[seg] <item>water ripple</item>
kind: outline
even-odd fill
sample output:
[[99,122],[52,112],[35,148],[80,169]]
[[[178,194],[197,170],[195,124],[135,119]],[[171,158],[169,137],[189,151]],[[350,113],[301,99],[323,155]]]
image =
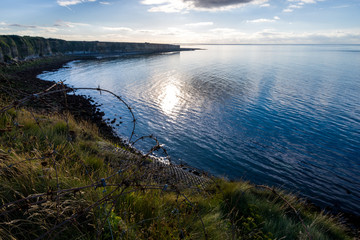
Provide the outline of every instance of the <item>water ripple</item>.
[[[125,99],[133,108],[138,120],[136,136],[153,134],[165,145],[173,159],[203,169],[219,176],[226,176],[233,179],[246,179],[257,183],[282,186],[309,198],[321,206],[331,206],[360,215],[360,63],[360,45],[306,46],[254,46],[207,46],[208,51],[185,52],[174,54],[128,57],[110,60],[82,61],[73,62],[67,67],[55,72],[43,73],[40,78],[51,80],[66,80],[66,83],[80,87],[101,87],[114,91]],[[121,116],[124,123],[116,130],[125,137],[131,129],[130,125],[131,119],[123,108],[109,97],[90,93],[99,102],[109,118]],[[138,143],[140,148],[149,149],[149,143]]]

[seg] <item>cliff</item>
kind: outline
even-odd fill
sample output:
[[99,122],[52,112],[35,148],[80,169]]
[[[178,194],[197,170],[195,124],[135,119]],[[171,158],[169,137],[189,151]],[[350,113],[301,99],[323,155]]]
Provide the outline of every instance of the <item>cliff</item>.
[[163,44],[143,43],[112,42],[84,41],[68,41],[57,39],[47,39],[40,37],[35,37],[11,35],[0,35],[0,62],[7,62],[11,60],[25,60],[44,56],[63,55],[98,55],[136,53],[154,53],[159,52],[180,51],[180,45]]

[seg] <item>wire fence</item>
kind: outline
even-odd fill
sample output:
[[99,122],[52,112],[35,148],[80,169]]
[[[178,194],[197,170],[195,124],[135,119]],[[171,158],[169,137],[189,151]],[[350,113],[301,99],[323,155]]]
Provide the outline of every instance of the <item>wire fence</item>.
[[[205,188],[216,181],[208,174],[187,166],[176,165],[171,160],[167,151],[154,135],[143,136],[133,141],[137,122],[132,108],[118,95],[108,90],[100,88],[70,88],[61,81],[42,91],[32,95],[10,87],[2,86],[1,90],[15,100],[0,108],[0,120],[5,124],[0,131],[0,136],[7,140],[7,151],[0,149],[0,177],[8,180],[10,184],[19,185],[23,192],[10,186],[1,186],[0,194],[6,195],[5,191],[10,191],[12,196],[0,198],[0,237],[4,238],[61,239],[69,235],[69,228],[82,233],[77,239],[88,238],[87,232],[95,233],[89,238],[104,239],[123,239],[134,238],[134,229],[147,224],[162,220],[165,216],[177,219],[176,230],[178,234],[177,238],[182,239],[186,237],[186,229],[197,222],[201,229],[201,239],[209,239],[208,231],[197,206],[192,197],[199,193],[205,198],[210,194]],[[107,171],[98,171],[82,158],[82,154],[76,144],[76,135],[71,124],[71,115],[67,113],[69,93],[74,93],[79,90],[88,90],[111,95],[128,110],[131,120],[131,132],[127,142],[108,143],[101,141],[96,142],[101,152],[107,152],[104,162],[109,167]],[[133,194],[154,192],[163,198],[170,193],[176,200],[176,206],[163,209],[156,214],[150,214],[148,218],[142,216],[135,219],[130,210],[123,211],[121,216],[114,215],[114,210],[127,203]],[[25,133],[23,126],[17,116],[24,114],[22,106],[30,106],[35,102],[40,103],[46,111],[46,115],[41,115],[30,107],[26,110],[40,133],[26,136],[30,143],[22,142],[20,148],[15,142],[23,141]],[[62,99],[65,107],[61,117],[65,122],[60,132],[67,137],[58,141],[47,129],[52,117],[57,114],[59,109],[47,97],[54,95]],[[261,185],[251,187],[265,189],[284,202],[300,221],[308,239],[312,237],[298,210],[286,199],[272,188]],[[87,181],[78,181],[69,170],[64,169],[64,164],[78,164],[78,173]],[[136,143],[149,138],[155,143],[144,152],[136,151]],[[30,151],[29,157],[19,154],[29,144],[36,144],[40,137],[44,146],[37,146]],[[41,188],[28,190],[35,171],[38,179],[43,179]],[[162,151],[168,161],[163,161],[153,156],[155,151]],[[189,211],[195,217],[187,220]],[[113,156],[110,161],[107,156]],[[75,181],[70,184],[69,179]],[[119,119],[123,113],[119,113]]]
[[[132,141],[136,128],[136,119],[131,107],[118,95],[108,90],[100,88],[72,88],[65,86],[61,81],[42,91],[34,94],[28,94],[9,87],[1,88],[5,92],[15,100],[0,109],[0,116],[10,120],[4,129],[0,129],[1,134],[8,139],[9,146],[6,152],[0,153],[1,162],[0,173],[1,177],[26,179],[31,171],[40,166],[43,173],[44,184],[41,188],[48,190],[40,193],[35,189],[29,190],[28,194],[14,191],[13,201],[7,201],[4,197],[0,203],[0,237],[8,235],[10,240],[15,228],[16,236],[29,237],[39,239],[50,239],[59,238],[70,226],[78,228],[87,223],[96,229],[96,239],[102,238],[115,239],[115,230],[111,221],[115,207],[122,204],[124,197],[134,193],[154,191],[161,194],[171,193],[176,195],[177,202],[189,205],[186,211],[190,208],[195,212],[196,206],[188,194],[203,192],[205,187],[211,180],[206,174],[192,173],[172,163],[166,150],[153,135],[144,136]],[[61,116],[66,121],[65,131],[66,139],[60,142],[52,142],[46,127],[49,121],[39,118],[39,114],[30,108],[26,108],[41,134],[46,150],[33,149],[32,154],[38,156],[26,158],[19,156],[18,152],[11,142],[15,142],[22,138],[24,134],[23,127],[16,117],[23,112],[22,107],[36,101],[46,106],[48,119],[58,110],[46,97],[52,95],[62,96],[66,106],[68,93],[74,93],[79,90],[88,90],[112,95],[127,108],[132,120],[132,129],[127,144],[119,143],[120,148],[110,144],[105,144],[101,149],[119,155],[122,160],[108,163],[112,170],[99,177],[79,156],[78,150],[74,144],[74,133],[70,125],[69,115],[65,113]],[[82,172],[91,183],[67,188],[65,183],[68,176],[64,175],[62,163],[77,162],[82,166]],[[159,216],[143,219],[122,230],[118,237],[126,239],[135,227],[162,217],[166,213],[160,213]],[[155,144],[145,153],[135,150],[136,143],[145,139],[152,139]],[[200,214],[197,213],[193,221],[200,221],[204,239],[208,238],[206,229]],[[151,155],[155,152],[160,150],[167,156],[167,162],[159,161]],[[36,231],[26,234],[26,227],[30,224],[40,225]],[[179,218],[179,235],[182,239],[186,234]],[[177,207],[173,214],[181,218],[181,207]],[[93,196],[92,202],[82,199],[81,195]],[[12,109],[15,113],[9,118],[9,113]],[[30,139],[37,136],[26,136]],[[18,100],[20,95],[26,95]],[[25,189],[27,183],[23,182]],[[71,154],[66,149],[71,149]]]

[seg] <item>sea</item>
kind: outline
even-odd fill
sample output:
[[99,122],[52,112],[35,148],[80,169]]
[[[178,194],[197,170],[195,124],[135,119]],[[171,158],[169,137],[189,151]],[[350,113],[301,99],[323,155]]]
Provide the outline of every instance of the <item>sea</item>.
[[[230,180],[243,180],[282,188],[307,198],[321,207],[360,215],[360,45],[201,45],[188,47],[201,48],[201,50],[147,55],[131,55],[119,57],[101,57],[97,59],[72,61],[58,71],[42,73],[39,77],[44,80],[62,81],[75,88],[99,88],[108,90],[119,97],[130,106],[135,116],[136,124],[131,143],[145,135],[155,137],[166,151],[172,162],[187,165]],[[128,108],[116,97],[103,91],[91,90],[78,90],[77,94],[90,96],[96,101],[108,122],[123,139],[129,141],[133,130],[133,118]],[[142,138],[133,145],[145,153],[157,144],[152,138]],[[166,156],[162,150],[154,153],[160,157]]]

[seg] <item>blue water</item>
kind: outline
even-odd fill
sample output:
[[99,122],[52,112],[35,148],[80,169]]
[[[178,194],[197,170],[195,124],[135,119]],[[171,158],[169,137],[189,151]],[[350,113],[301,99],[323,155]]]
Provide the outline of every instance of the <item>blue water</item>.
[[[182,162],[218,176],[223,176],[233,179],[245,179],[260,184],[279,186],[309,198],[317,204],[360,215],[360,45],[207,45],[202,47],[208,50],[144,56],[136,56],[113,59],[103,59],[71,62],[68,66],[57,71],[42,74],[40,78],[53,81],[66,80],[67,84],[77,87],[99,87],[110,90],[122,96],[133,108],[137,119],[136,137],[152,134],[164,144],[174,162]],[[102,105],[101,109],[106,113],[106,118],[118,118],[116,123],[123,122],[118,126],[114,125],[118,133],[125,138],[129,137],[132,129],[130,115],[125,107],[108,95],[92,91],[82,91],[78,93],[91,95]],[[146,152],[154,143],[147,141],[141,141],[136,146]]]

